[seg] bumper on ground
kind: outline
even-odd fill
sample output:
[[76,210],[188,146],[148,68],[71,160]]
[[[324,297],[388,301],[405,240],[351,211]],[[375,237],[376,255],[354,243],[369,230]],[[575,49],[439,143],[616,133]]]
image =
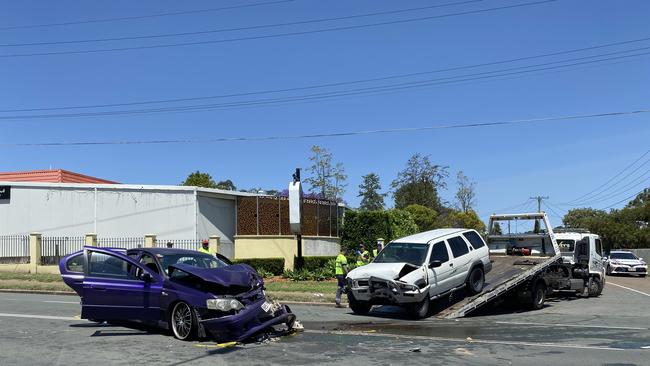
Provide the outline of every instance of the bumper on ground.
[[247,306],[236,314],[216,318],[200,320],[201,324],[208,333],[214,338],[221,341],[243,341],[258,333],[267,329],[275,325],[285,324],[290,328],[297,319],[288,306],[282,305],[268,312],[264,311],[262,306],[267,300],[263,298],[256,302]]

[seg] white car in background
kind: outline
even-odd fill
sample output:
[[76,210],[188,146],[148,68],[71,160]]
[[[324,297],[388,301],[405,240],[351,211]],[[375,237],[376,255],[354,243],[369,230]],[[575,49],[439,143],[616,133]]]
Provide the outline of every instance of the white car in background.
[[643,258],[639,258],[633,253],[629,251],[614,250],[611,251],[607,261],[606,273],[609,275],[612,274],[635,274],[644,277],[647,275],[647,265]]
[[438,229],[409,236],[392,241],[384,248],[370,264],[356,268],[348,273],[346,286],[350,308],[357,314],[367,314],[373,305],[391,304],[405,307],[413,318],[425,318],[428,314],[430,301],[464,287],[472,295],[482,292],[485,282],[485,275],[492,267],[489,256],[489,250],[482,238],[474,229]]

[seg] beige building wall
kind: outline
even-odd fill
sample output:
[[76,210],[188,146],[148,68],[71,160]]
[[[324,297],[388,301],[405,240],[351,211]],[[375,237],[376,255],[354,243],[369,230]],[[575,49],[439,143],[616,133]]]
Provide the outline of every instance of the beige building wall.
[[[235,236],[235,259],[262,258],[285,258],[285,269],[294,269],[294,259],[297,254],[297,244],[295,236],[262,236],[253,235],[249,236]],[[340,243],[339,238],[319,237],[303,237],[302,241],[303,247],[303,256],[334,256],[339,253]]]

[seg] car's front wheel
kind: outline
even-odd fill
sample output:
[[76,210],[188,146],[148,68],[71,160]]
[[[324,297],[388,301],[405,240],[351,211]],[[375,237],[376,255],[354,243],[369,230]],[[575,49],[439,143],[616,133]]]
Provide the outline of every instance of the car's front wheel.
[[174,335],[177,339],[188,341],[193,339],[196,336],[197,324],[196,316],[190,306],[184,302],[178,302],[173,306],[170,318],[171,328]]

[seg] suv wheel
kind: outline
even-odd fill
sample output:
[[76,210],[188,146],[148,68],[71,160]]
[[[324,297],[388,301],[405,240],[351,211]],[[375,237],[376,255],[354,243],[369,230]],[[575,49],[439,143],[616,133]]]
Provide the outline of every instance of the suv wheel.
[[474,295],[480,293],[483,289],[485,281],[484,275],[484,271],[479,267],[474,267],[470,273],[467,280],[466,286],[468,291],[470,295]]
[[422,301],[417,303],[409,304],[407,310],[410,316],[415,319],[422,319],[428,316],[430,304],[430,300],[427,293],[427,295]]
[[370,310],[372,306],[369,302],[356,300],[351,292],[348,292],[347,297],[348,295],[348,302],[351,309],[355,314],[363,315],[367,314]]

